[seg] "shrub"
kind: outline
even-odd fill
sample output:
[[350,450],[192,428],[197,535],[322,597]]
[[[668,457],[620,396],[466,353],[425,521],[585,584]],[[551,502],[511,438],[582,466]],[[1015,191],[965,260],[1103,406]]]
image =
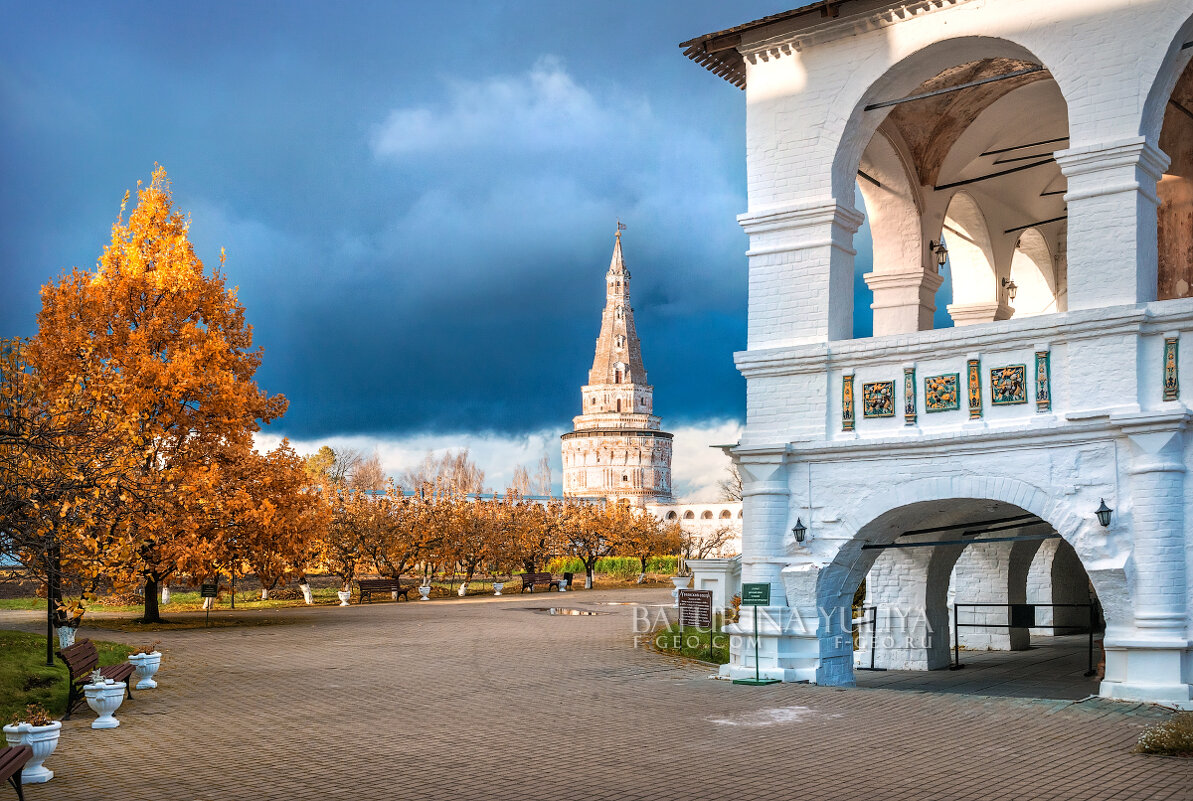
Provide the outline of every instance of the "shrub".
[[156,640],[149,644],[139,646],[132,649],[129,656],[133,656],[145,654],[145,655],[154,653],[161,644],[161,640]]
[[31,724],[33,726],[43,726],[48,725],[54,721],[52,717],[40,704],[32,703],[27,705],[24,711],[13,714],[10,720],[10,724],[15,725],[23,722]]
[[1148,728],[1142,733],[1134,750],[1139,753],[1174,755],[1193,757],[1193,712],[1182,712],[1167,720]]
[[[641,561],[636,557],[605,557],[598,560],[595,567],[597,573],[628,580],[637,577],[641,568]],[[585,570],[583,561],[576,557],[557,557],[550,560],[543,569],[553,573],[571,572],[577,574],[583,574]],[[647,573],[655,573],[674,574],[678,565],[678,558],[674,556],[654,556],[647,560]]]

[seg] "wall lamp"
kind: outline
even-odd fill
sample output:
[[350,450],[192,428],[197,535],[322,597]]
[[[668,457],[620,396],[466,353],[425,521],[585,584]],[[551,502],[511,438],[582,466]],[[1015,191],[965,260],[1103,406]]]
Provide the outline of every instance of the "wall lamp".
[[1100,524],[1104,527],[1108,527],[1110,523],[1111,517],[1113,510],[1106,505],[1104,499],[1100,499],[1100,505],[1095,513]]
[[948,250],[942,237],[941,241],[930,240],[930,251],[934,257],[938,268],[938,272],[942,272],[948,258]]
[[805,541],[807,528],[802,523],[802,519],[797,517],[796,525],[791,529],[797,543],[801,544]]
[[1006,288],[1009,300],[1015,300],[1017,293],[1017,286],[1012,279],[1004,277],[1001,279],[1002,286]]

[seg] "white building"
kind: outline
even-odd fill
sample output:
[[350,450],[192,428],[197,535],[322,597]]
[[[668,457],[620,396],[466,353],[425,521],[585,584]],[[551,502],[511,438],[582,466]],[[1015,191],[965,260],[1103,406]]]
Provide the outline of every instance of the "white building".
[[[772,586],[759,659],[764,675],[845,685],[853,681],[852,642],[838,621],[867,573],[872,601],[921,608],[932,639],[887,656],[901,666],[940,667],[947,657],[949,576],[957,571],[956,601],[967,591],[994,602],[1095,595],[1106,623],[1104,696],[1191,705],[1193,681],[1190,582],[1193,448],[1189,440],[1190,360],[1178,358],[1180,341],[1193,335],[1193,0],[919,0],[913,3],[860,0],[815,4],[685,42],[687,55],[745,91],[748,207],[738,220],[750,237],[748,345],[735,359],[747,382],[747,425],[733,456],[744,478],[743,580]],[[863,220],[862,201],[873,235],[873,338],[853,340],[854,234]],[[951,328],[931,330],[942,276],[937,267],[943,237],[952,287]],[[729,672],[753,674],[752,650],[738,648]],[[798,517],[808,528],[803,544],[791,535]],[[1103,499],[1112,512],[1105,527],[1095,515]]]
[[661,431],[661,420],[653,414],[653,387],[648,384],[630,301],[630,275],[622,256],[620,223],[606,279],[606,301],[588,384],[582,387],[582,413],[574,418],[574,431],[562,435],[563,493],[565,497],[627,500],[639,508],[650,502],[670,502],[672,434]]
[[743,507],[741,502],[680,502],[671,503],[650,503],[645,506],[646,511],[662,521],[679,523],[684,532],[708,544],[708,549],[701,549],[704,557],[729,557],[741,554],[741,538]]

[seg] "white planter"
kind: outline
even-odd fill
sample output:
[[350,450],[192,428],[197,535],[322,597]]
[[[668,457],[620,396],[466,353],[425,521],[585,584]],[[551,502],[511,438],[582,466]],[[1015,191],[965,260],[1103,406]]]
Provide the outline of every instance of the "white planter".
[[60,648],[64,649],[74,644],[77,630],[77,627],[62,626],[55,629],[59,642]]
[[340,590],[336,592],[340,602],[339,606],[345,607],[350,605],[351,591]]
[[84,686],[84,692],[88,706],[99,715],[90,727],[94,729],[103,729],[119,727],[120,723],[113,715],[122,703],[126,689],[126,682],[113,682],[109,680],[101,684],[89,684]]
[[493,582],[494,594],[496,596],[501,596],[504,586],[504,582]]
[[160,666],[161,652],[155,651],[149,654],[138,654],[129,656],[128,661],[135,666],[134,677],[136,681],[135,688],[140,690],[157,688],[157,683],[153,678]]
[[677,609],[679,605],[678,598],[678,590],[687,588],[691,581],[692,576],[672,576],[671,580],[674,586],[672,593],[672,595],[676,600],[674,605]]
[[457,594],[460,597],[465,597],[467,594],[467,583],[462,583],[458,589]]
[[303,595],[305,603],[309,605],[313,603],[312,591],[308,584],[300,584],[299,587]]
[[567,592],[568,579],[559,579],[559,587],[558,592]]
[[164,605],[168,604],[170,600],[171,594],[170,588],[167,586],[163,586],[161,593],[161,604]]
[[424,585],[417,587],[420,594],[419,601],[425,601],[429,600],[429,596],[431,589],[431,585]]
[[43,726],[33,726],[27,722],[18,724],[4,726],[3,730],[9,746],[29,745],[34,753],[21,772],[21,784],[43,783],[49,781],[54,775],[53,771],[46,769],[42,763],[54,752],[59,740],[61,721],[55,721]]

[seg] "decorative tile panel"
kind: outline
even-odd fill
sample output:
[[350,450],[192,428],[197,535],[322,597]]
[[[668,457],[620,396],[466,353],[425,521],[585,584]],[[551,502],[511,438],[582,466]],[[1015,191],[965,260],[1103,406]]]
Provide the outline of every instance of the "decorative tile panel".
[[982,398],[980,368],[980,359],[967,359],[967,381],[969,416],[972,420],[982,417]]
[[1011,365],[1003,367],[990,369],[991,403],[995,405],[1005,405],[1024,404],[1028,402],[1027,394],[1026,365]]
[[1178,356],[1178,337],[1167,337],[1164,342],[1164,373],[1163,400],[1171,401],[1179,399]]
[[868,418],[878,418],[893,417],[895,413],[895,381],[890,381],[863,383],[863,417]]
[[915,424],[917,419],[916,382],[915,375],[916,371],[914,367],[904,367],[904,407],[905,425],[911,426]]
[[1050,410],[1051,406],[1050,377],[1050,351],[1035,351],[1036,387],[1036,403],[1038,412],[1044,412]]
[[854,431],[854,402],[853,381],[854,377],[852,373],[843,375],[842,380],[842,431]]
[[960,382],[958,373],[952,373],[925,378],[925,412],[938,412],[955,410],[959,409]]

